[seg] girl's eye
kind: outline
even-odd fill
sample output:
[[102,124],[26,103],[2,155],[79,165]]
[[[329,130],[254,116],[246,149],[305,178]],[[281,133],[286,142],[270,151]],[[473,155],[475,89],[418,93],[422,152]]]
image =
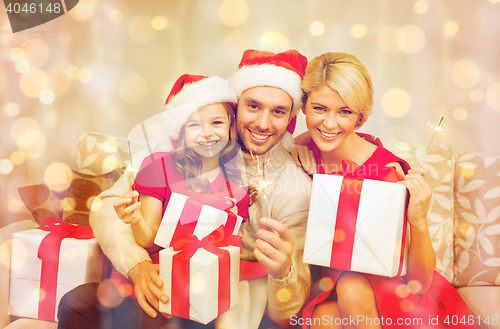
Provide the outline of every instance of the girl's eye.
[[190,128],[192,128],[200,126],[196,123],[192,123],[187,126]]
[[219,125],[225,123],[221,121],[215,121],[214,120],[213,125]]

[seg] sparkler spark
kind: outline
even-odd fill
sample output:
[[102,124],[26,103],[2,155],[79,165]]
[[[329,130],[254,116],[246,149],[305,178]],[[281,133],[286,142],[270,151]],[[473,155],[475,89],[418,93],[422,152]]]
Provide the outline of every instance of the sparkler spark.
[[265,172],[265,166],[270,163],[269,162],[270,158],[266,162],[260,161],[260,160],[258,155],[254,155],[252,151],[250,149],[250,155],[251,153],[252,160],[257,160],[258,166],[257,164],[257,169],[261,177],[256,187],[255,191],[251,193],[250,197],[254,196],[256,193],[258,197],[259,192],[262,192],[263,197],[266,201],[267,203],[266,194],[266,190],[272,187],[272,182],[266,181]]
[[432,133],[433,131],[431,139],[427,147],[423,156],[420,161],[419,166],[420,168],[422,164],[437,134],[438,133],[442,132],[442,124],[444,117],[442,116],[441,115],[440,119],[436,125],[432,125],[430,126]]

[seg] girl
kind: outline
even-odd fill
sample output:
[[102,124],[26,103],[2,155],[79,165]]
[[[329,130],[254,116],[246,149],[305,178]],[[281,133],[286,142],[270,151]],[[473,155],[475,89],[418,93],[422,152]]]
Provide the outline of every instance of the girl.
[[[159,251],[153,242],[172,192],[188,195],[201,203],[210,205],[223,210],[228,210],[245,218],[248,217],[248,196],[243,186],[243,178],[235,163],[239,150],[236,132],[233,105],[236,101],[236,96],[226,81],[218,77],[210,77],[183,75],[178,79],[166,101],[166,111],[163,119],[175,150],[171,152],[157,152],[144,159],[139,170],[134,183],[135,190],[114,202],[115,211],[124,222],[130,224],[136,242],[151,252]],[[227,227],[226,234],[232,234],[234,227]]]
[[[320,277],[313,286],[311,300],[305,308],[303,318],[310,320],[311,328],[321,327],[322,323],[311,321],[315,319],[333,319],[327,322],[327,327],[378,328],[393,326],[410,328],[445,327],[443,321],[447,315],[469,316],[467,306],[449,282],[434,270],[435,259],[427,224],[427,212],[432,192],[431,179],[428,171],[422,168],[411,169],[407,163],[384,148],[379,140],[370,135],[353,132],[365,123],[371,113],[374,101],[371,78],[364,65],[351,55],[340,53],[327,53],[313,59],[308,65],[303,81],[303,89],[307,101],[304,110],[308,131],[296,138],[296,150],[292,153],[299,166],[299,158],[308,173],[333,174],[342,175],[352,171],[357,176],[386,181],[390,175],[400,175],[400,181],[410,192],[407,216],[410,227],[410,242],[406,275],[391,278],[321,267]],[[439,326],[429,324],[429,318],[439,318]],[[365,321],[345,321],[351,319],[361,319]]]

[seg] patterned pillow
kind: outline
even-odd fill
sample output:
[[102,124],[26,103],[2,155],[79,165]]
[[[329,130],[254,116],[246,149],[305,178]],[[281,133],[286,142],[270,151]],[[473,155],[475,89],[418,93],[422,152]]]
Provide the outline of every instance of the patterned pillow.
[[101,175],[109,173],[119,168],[126,166],[126,162],[130,160],[128,149],[127,138],[108,136],[97,133],[83,133],[78,137],[77,142],[76,159],[77,171],[83,174],[92,175]]
[[452,148],[445,145],[431,147],[426,155],[424,146],[408,149],[395,149],[394,153],[408,162],[412,168],[420,166],[420,160],[426,156],[421,166],[429,170],[432,178],[433,190],[433,194],[429,208],[428,215],[428,224],[432,244],[436,254],[436,271],[443,275],[449,282],[453,282],[453,265],[454,261],[453,244],[453,215],[454,211],[453,196],[453,172],[455,167],[454,160],[454,152]]
[[43,221],[46,217],[54,217],[61,218],[63,211],[62,201],[64,198],[66,190],[57,189],[57,186],[53,186],[52,190],[47,184],[40,184],[38,185],[26,186],[18,188],[18,192],[26,207],[31,213],[40,226],[44,226]]
[[458,287],[476,285],[500,285],[500,157],[494,157],[476,153],[457,152],[457,161],[455,175],[455,246],[454,285]]
[[86,175],[72,170],[73,177],[70,186],[67,188],[63,205],[62,219],[69,223],[81,225],[89,225],[89,216],[92,203],[97,195],[98,195],[103,191],[109,189],[118,179],[123,173],[124,167],[102,175]]

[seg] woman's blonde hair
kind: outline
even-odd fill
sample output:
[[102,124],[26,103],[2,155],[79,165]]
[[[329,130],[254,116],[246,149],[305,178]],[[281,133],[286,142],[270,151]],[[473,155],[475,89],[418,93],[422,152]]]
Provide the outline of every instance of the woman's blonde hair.
[[350,109],[361,114],[360,120],[356,125],[356,129],[362,126],[372,112],[374,103],[372,81],[369,73],[365,66],[354,56],[349,54],[337,52],[328,52],[312,59],[307,66],[302,85],[304,93],[304,105],[310,93],[315,90],[323,86],[328,86],[333,90],[338,92],[343,101],[347,104]]
[[[179,138],[177,147],[172,156],[177,171],[183,175],[186,189],[192,191],[203,193],[207,192],[210,184],[208,180],[200,176],[202,168],[202,164],[198,154],[195,153],[191,148],[187,146],[185,135],[185,125],[183,125],[179,133]],[[237,140],[237,135],[233,104],[228,102],[221,103],[224,107],[228,116],[229,122],[229,141],[219,154],[219,164],[224,169],[228,179],[234,182],[242,183],[241,171],[233,165],[230,161],[235,157],[240,150]]]

